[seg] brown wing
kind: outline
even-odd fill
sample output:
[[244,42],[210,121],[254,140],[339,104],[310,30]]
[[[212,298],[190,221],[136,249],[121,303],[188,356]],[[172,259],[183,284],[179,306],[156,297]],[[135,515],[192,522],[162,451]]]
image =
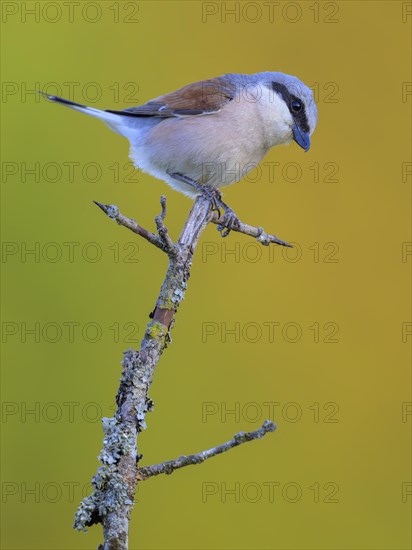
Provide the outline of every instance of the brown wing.
[[224,77],[216,78],[190,84],[178,90],[156,98],[143,105],[129,108],[121,111],[108,110],[107,112],[128,116],[142,117],[146,116],[157,117],[178,117],[196,115],[212,114],[218,112],[227,103],[232,100],[235,94],[235,85],[230,82]]

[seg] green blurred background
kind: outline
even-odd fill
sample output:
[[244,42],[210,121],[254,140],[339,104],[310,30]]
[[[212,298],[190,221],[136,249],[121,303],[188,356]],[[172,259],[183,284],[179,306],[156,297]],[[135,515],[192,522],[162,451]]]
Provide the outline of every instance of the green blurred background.
[[295,145],[272,150],[259,170],[225,192],[225,199],[242,219],[296,243],[294,251],[262,248],[245,236],[233,234],[223,242],[214,226],[207,229],[197,250],[188,291],[172,334],[173,342],[159,365],[151,391],[156,407],[139,442],[145,465],[202,450],[227,440],[238,431],[255,429],[268,417],[278,424],[277,432],[198,466],[147,481],[140,486],[131,524],[131,549],[406,549],[411,547],[410,394],[410,220],[411,2],[80,2],[2,2],[2,272],[2,544],[5,549],[92,549],[102,540],[100,527],[92,527],[86,536],[71,530],[73,514],[95,471],[102,440],[101,417],[112,415],[123,349],[137,346],[165,273],[167,259],[153,247],[106,219],[91,200],[112,203],[150,229],[162,194],[168,195],[168,230],[176,238],[190,208],[191,201],[150,176],[130,171],[127,142],[97,121],[51,104],[31,91],[39,89],[103,108],[126,108],[195,81],[229,72],[281,71],[296,75],[316,91],[320,120],[307,155]]

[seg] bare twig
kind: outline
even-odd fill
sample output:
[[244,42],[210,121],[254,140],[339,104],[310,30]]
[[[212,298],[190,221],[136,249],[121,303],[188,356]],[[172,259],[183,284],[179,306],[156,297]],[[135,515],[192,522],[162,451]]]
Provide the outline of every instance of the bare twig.
[[260,429],[250,432],[242,432],[235,434],[233,439],[218,446],[201,452],[196,454],[185,456],[181,456],[177,459],[150,466],[139,468],[137,475],[139,480],[142,481],[154,476],[162,474],[170,475],[176,470],[183,467],[202,463],[206,460],[215,456],[223,453],[235,447],[247,442],[264,437],[269,432],[275,431],[276,426],[273,422],[266,420]]
[[175,246],[172,240],[168,234],[167,228],[164,226],[163,222],[166,212],[166,199],[163,195],[161,198],[162,213],[154,219],[158,230],[158,235],[155,234],[147,230],[141,226],[133,219],[131,219],[121,214],[117,206],[113,205],[108,205],[93,201],[108,217],[116,221],[118,224],[127,228],[138,235],[139,235],[154,245],[168,254],[173,254],[175,250]]
[[156,216],[155,221],[158,232],[159,235],[164,244],[166,252],[170,254],[174,254],[176,250],[175,245],[169,235],[167,229],[164,224],[164,222],[166,215],[166,197],[161,195],[160,204],[161,202],[162,211],[160,215]]
[[237,218],[237,226],[229,225],[224,215],[219,217],[218,213],[215,211],[211,216],[210,221],[215,224],[223,228],[229,228],[233,231],[242,233],[249,236],[254,237],[262,244],[266,246],[272,243],[278,245],[292,248],[293,246],[285,241],[280,239],[274,235],[268,234],[264,231],[262,227],[254,227],[242,222]]

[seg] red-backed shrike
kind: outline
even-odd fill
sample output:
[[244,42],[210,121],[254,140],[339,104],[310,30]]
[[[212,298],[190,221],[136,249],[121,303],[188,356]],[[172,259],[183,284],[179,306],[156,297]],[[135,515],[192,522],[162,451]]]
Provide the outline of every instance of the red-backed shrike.
[[219,188],[238,181],[258,164],[271,147],[282,144],[288,144],[293,140],[306,151],[310,148],[310,137],[317,123],[317,110],[311,90],[296,77],[277,72],[264,72],[251,75],[231,74],[190,84],[180,89],[149,101],[145,104],[120,111],[110,110],[104,111],[82,105],[54,96],[46,94],[49,99],[100,119],[116,132],[130,140],[130,157],[138,168],[164,181],[184,194],[194,197],[202,190]]

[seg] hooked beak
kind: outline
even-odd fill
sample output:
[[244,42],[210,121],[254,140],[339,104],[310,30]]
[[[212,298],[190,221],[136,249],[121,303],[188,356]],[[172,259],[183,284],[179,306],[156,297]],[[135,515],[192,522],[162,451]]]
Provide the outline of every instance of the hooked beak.
[[293,131],[294,139],[299,146],[303,148],[306,153],[309,150],[310,146],[310,137],[309,133],[304,132],[297,123],[295,123],[292,129]]

